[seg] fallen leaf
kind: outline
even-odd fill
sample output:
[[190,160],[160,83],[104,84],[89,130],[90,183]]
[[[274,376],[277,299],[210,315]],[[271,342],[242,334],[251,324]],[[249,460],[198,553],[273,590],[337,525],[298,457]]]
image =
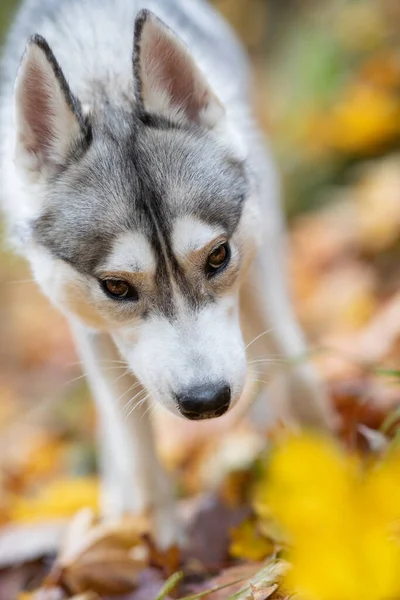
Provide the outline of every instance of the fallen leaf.
[[236,585],[235,583],[235,589],[231,590],[229,595],[227,596],[226,591],[222,593],[219,591],[214,592],[207,597],[207,600],[226,600],[227,597],[231,600],[248,600],[252,598],[252,588],[265,589],[278,583],[286,572],[288,568],[288,564],[282,560],[270,559],[265,564],[255,563],[250,563],[223,571],[221,575],[217,577],[213,580],[213,585],[219,585],[233,581],[235,576],[242,575],[246,581]]
[[266,600],[271,597],[271,595],[279,588],[278,584],[269,585],[265,587],[266,586],[257,586],[253,584],[250,584],[251,591],[253,600]]
[[213,570],[217,570],[226,565],[229,549],[230,537],[229,532],[232,527],[237,527],[249,514],[251,510],[247,507],[237,508],[233,509],[223,503],[218,497],[211,495],[205,495],[198,504],[196,512],[192,517],[187,529],[187,543],[183,553],[186,560],[194,559],[208,569]]
[[97,513],[98,507],[99,485],[97,478],[88,477],[86,478],[66,478],[56,479],[40,490],[32,497],[22,497],[16,498],[13,506],[10,512],[11,520],[23,522],[32,522],[45,521],[53,518],[65,518],[72,517],[77,511],[86,506],[93,508]]
[[241,589],[246,580],[255,575],[262,565],[262,563],[249,562],[224,569],[221,573],[211,580],[204,582],[199,592],[185,597],[180,600],[187,600],[194,597],[199,598],[205,596],[209,600],[226,600],[227,597],[231,597]]
[[275,547],[272,541],[261,534],[257,527],[257,523],[252,518],[244,521],[237,527],[231,530],[231,542],[229,550],[231,557],[238,558],[254,561],[260,561],[273,554]]
[[65,542],[49,576],[46,581],[46,585],[61,585],[75,594],[83,593],[90,590],[100,594],[120,594],[128,592],[135,588],[139,572],[148,564],[148,552],[142,538],[144,524],[140,519],[126,518],[116,523],[104,524],[96,524],[93,514],[88,510],[84,510],[77,514],[72,522],[65,538]]
[[148,560],[150,565],[156,567],[161,568],[164,574],[168,577],[175,573],[179,569],[181,561],[181,554],[180,549],[176,544],[164,550],[158,548],[151,539],[149,536],[145,538],[149,548],[149,558]]

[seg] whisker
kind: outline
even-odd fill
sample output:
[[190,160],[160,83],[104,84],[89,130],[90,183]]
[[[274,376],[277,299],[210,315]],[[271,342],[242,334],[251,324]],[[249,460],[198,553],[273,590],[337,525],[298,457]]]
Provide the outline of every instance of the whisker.
[[[65,382],[64,385],[69,385],[84,378],[88,377],[88,373],[84,373],[80,375]],[[122,368],[125,368],[121,366],[122,367],[109,367],[101,370],[105,371]],[[119,379],[119,378],[123,376],[121,374],[113,383]],[[123,375],[127,374],[127,369]]]
[[133,384],[127,389],[115,400],[115,404],[117,404],[124,396],[138,387],[139,384],[140,386],[140,382],[136,382]]
[[258,363],[281,364],[286,362],[283,360],[278,360],[271,358],[259,358],[247,362],[248,366],[249,365]]
[[[122,360],[102,359],[96,359],[96,362],[106,363],[113,364],[117,364],[122,365],[126,367],[129,366],[127,362]],[[80,366],[85,365],[84,361],[78,361],[74,362],[66,363],[66,366]]]
[[254,337],[246,346],[245,349],[245,351],[254,343],[263,336],[271,332],[275,328],[270,328],[268,329]]
[[12,284],[11,285],[15,284],[28,283],[36,283],[36,280],[34,279],[28,279],[24,280],[18,280],[5,282],[8,284]]
[[266,385],[270,385],[268,384],[272,383],[261,379],[256,378],[258,379],[249,379],[248,381],[252,383],[262,383]]
[[130,372],[129,368],[128,368],[112,382],[113,385],[122,378],[129,374],[130,374]]
[[[135,399],[139,397],[142,393],[146,392],[147,391],[143,388],[135,395],[129,399],[124,408],[125,411],[130,408],[133,403],[134,403]],[[139,402],[139,401],[140,400],[136,401]]]
[[[149,396],[148,392],[146,395],[146,390],[141,390],[141,392],[134,397],[136,398],[140,393],[145,392],[145,396],[136,402],[126,415],[125,418],[128,419],[128,418],[138,407],[143,405],[146,401]],[[129,404],[133,403],[130,401],[134,400],[134,398],[130,400],[129,403]]]
[[150,414],[150,419],[152,419],[157,409],[157,403],[153,401],[151,405],[152,409],[151,413]]
[[[153,409],[153,413],[150,414],[154,414],[154,410],[156,409],[156,405],[155,405],[154,401],[150,401],[152,402],[149,402],[149,405],[143,414],[142,413],[141,420],[142,420],[147,413],[148,413],[150,409]],[[150,395],[149,393],[146,397],[146,401]]]

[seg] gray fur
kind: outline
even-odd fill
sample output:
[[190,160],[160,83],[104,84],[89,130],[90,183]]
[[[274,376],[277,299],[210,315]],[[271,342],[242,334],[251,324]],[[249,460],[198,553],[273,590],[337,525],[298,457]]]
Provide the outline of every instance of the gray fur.
[[240,218],[242,203],[248,189],[243,166],[215,145],[207,134],[196,130],[144,125],[135,114],[109,108],[106,122],[93,123],[93,142],[86,154],[77,161],[72,159],[67,169],[49,183],[47,205],[33,225],[33,233],[36,240],[48,248],[58,257],[71,263],[79,270],[92,274],[97,264],[105,258],[114,238],[122,232],[129,230],[142,230],[156,243],[155,225],[167,244],[173,218],[187,214],[192,214],[211,224],[220,224],[225,228],[227,235],[231,236]]
[[[273,166],[266,156],[251,114],[247,93],[249,87],[247,65],[241,49],[225,22],[202,0],[25,0],[5,45],[3,90],[1,100],[2,153],[6,214],[12,227],[23,233],[22,247],[43,290],[72,320],[108,332],[135,374],[152,395],[176,411],[175,397],[180,388],[198,386],[206,380],[228,381],[233,403],[239,399],[245,378],[245,349],[239,323],[239,291],[263,239],[280,227]],[[137,289],[135,301],[117,301],[105,293],[103,278],[121,278]],[[207,272],[209,254],[220,244],[229,244],[229,260],[214,277]],[[135,273],[130,266],[141,246],[154,261],[151,271]],[[190,236],[194,227],[200,230],[201,245],[180,253],[178,240]],[[118,268],[108,267],[122,238],[124,261]],[[262,203],[267,203],[269,218],[263,222],[260,217]],[[18,67],[28,37],[31,41]],[[129,239],[140,239],[136,247],[129,245]],[[179,232],[179,223],[184,223],[185,232]],[[11,85],[16,77],[15,94]]]
[[[94,137],[89,148],[84,144],[74,148],[62,172],[48,182],[47,200],[40,215],[30,224],[34,240],[47,248],[57,257],[67,261],[80,271],[92,275],[96,264],[104,259],[113,242],[113,237],[130,228],[144,228],[154,241],[154,219],[168,246],[169,226],[173,217],[187,213],[196,214],[208,222],[222,223],[230,236],[237,225],[248,186],[244,166],[225,149],[216,145],[207,132],[197,127],[179,127],[155,116],[139,116],[134,96],[131,57],[133,42],[133,23],[137,9],[143,6],[153,9],[186,40],[193,55],[204,65],[214,63],[213,57],[217,52],[222,57],[213,71],[215,79],[230,95],[225,101],[244,96],[246,74],[245,61],[238,45],[225,24],[200,0],[178,0],[135,2],[123,0],[46,0],[26,0],[18,15],[5,48],[3,92],[3,119],[9,120],[11,87],[27,37],[35,31],[44,35],[61,68],[61,84],[66,87],[65,77],[69,85],[65,92],[90,108],[90,135]],[[111,33],[96,24],[99,20],[99,13],[110,23]],[[201,16],[200,23],[192,18],[193,9]],[[26,227],[19,223],[19,228],[26,233]],[[175,194],[181,184],[182,194]]]
[[[35,278],[47,295],[69,318],[97,405],[102,435],[103,514],[116,517],[133,510],[141,513],[151,508],[160,542],[167,545],[177,541],[167,488],[157,468],[147,413],[142,407],[149,397],[177,415],[182,408],[177,400],[190,390],[197,395],[224,382],[224,409],[238,403],[245,385],[248,349],[260,356],[278,355],[294,365],[289,390],[293,407],[304,421],[331,427],[331,411],[314,370],[293,360],[307,352],[290,304],[285,279],[276,171],[251,116],[247,64],[239,45],[224,22],[204,0],[25,0],[9,36],[4,55],[0,121],[2,197],[8,222],[20,237],[21,251],[30,261]],[[121,278],[138,293],[131,296],[132,301],[112,298],[98,280]],[[122,377],[107,379],[104,363],[124,358],[130,371]],[[208,269],[213,251],[229,244],[228,260],[211,277]],[[157,29],[154,18],[142,9],[150,9],[186,43],[190,53],[165,29]],[[35,33],[43,37],[34,37],[18,69],[27,39]],[[134,48],[133,31],[137,13],[136,32],[142,39]],[[43,112],[35,111],[38,89]],[[138,46],[147,58],[143,64],[138,61]],[[204,416],[219,416],[204,407]],[[169,56],[175,59],[174,65],[162,59]],[[132,405],[128,415],[121,407]]]

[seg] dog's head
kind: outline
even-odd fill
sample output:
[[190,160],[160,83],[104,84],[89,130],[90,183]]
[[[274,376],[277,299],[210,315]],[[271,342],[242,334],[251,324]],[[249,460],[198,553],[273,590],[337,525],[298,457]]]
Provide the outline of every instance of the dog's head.
[[239,287],[255,249],[256,214],[246,162],[229,139],[226,113],[183,43],[149,11],[141,11],[136,22],[131,99],[124,97],[121,105],[111,105],[103,99],[87,114],[73,95],[47,43],[40,37],[31,38],[21,63],[15,87],[16,117],[16,167],[29,195],[35,196],[39,207],[32,224],[32,246],[30,256],[34,272],[44,291],[66,312],[84,322],[87,326],[109,331],[128,365],[156,401],[190,419],[207,418],[221,415],[240,398],[245,376],[245,351],[239,324]]

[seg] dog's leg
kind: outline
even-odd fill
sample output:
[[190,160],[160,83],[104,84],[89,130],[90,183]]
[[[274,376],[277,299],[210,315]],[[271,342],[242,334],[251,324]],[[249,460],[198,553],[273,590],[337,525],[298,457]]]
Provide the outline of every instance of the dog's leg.
[[[102,489],[102,512],[105,518],[116,518],[125,513],[141,513],[148,510],[153,517],[155,534],[160,545],[165,547],[177,541],[177,523],[175,517],[173,495],[171,485],[158,460],[155,451],[152,428],[148,412],[148,403],[145,399],[146,393],[134,376],[128,371],[123,375],[119,369],[110,369],[116,360],[121,361],[120,356],[111,338],[107,334],[91,333],[74,323],[72,327],[78,348],[96,404],[99,420],[99,448]],[[139,402],[127,408],[129,400],[135,396]]]
[[[283,244],[280,234],[268,236],[268,247],[261,249],[250,270],[248,278],[242,287],[241,300],[241,312],[243,316],[245,330],[247,330],[248,352],[257,357],[257,362],[250,363],[250,370],[263,371],[268,359],[292,363],[285,368],[285,383],[287,402],[286,408],[301,424],[332,429],[335,420],[323,385],[316,371],[306,358],[307,348],[301,330],[293,313],[285,278],[285,267],[283,263]],[[254,407],[259,419],[260,409],[259,403]],[[256,378],[265,380],[266,375],[255,374]],[[268,413],[268,407],[263,409]]]

